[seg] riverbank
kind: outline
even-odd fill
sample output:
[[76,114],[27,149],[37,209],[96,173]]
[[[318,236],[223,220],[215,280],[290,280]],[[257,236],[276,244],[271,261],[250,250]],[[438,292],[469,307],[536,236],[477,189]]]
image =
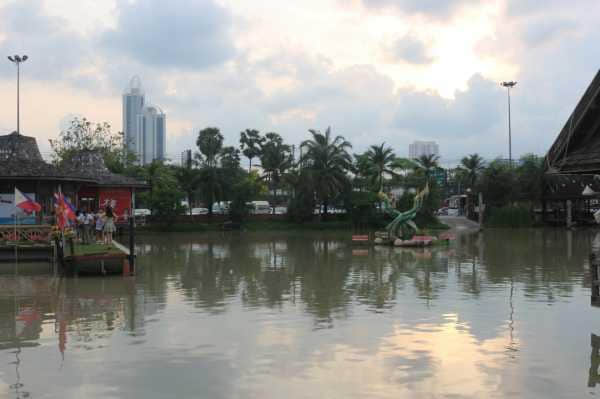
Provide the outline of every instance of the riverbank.
[[[313,221],[304,223],[296,223],[285,220],[261,220],[257,221],[247,221],[241,224],[240,230],[245,231],[291,231],[296,230],[319,231],[332,231],[336,230],[345,231],[355,231],[355,227],[351,221],[337,220],[322,222]],[[141,233],[170,232],[211,232],[224,230],[223,223],[215,221],[214,223],[174,223],[170,224],[158,223],[153,223],[138,227],[137,231]],[[438,220],[421,227],[426,231],[447,230],[451,227]],[[377,230],[383,228],[371,227],[368,230]]]

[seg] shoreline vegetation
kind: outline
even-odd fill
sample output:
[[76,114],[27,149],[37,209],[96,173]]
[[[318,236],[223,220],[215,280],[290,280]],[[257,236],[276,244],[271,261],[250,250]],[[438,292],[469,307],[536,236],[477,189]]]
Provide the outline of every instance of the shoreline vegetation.
[[[254,129],[247,129],[239,133],[239,145],[225,146],[225,137],[217,127],[206,127],[198,132],[195,150],[187,150],[180,164],[166,160],[155,160],[148,164],[140,165],[135,155],[126,149],[122,133],[112,134],[108,124],[95,124],[85,119],[76,118],[69,129],[60,133],[58,140],[52,140],[53,159],[56,164],[65,162],[82,150],[100,151],[110,172],[135,178],[148,184],[149,189],[139,193],[136,199],[137,208],[151,211],[153,225],[144,229],[158,231],[205,231],[222,229],[222,224],[212,225],[212,220],[189,225],[179,218],[185,214],[194,215],[194,210],[205,210],[209,217],[218,216],[214,209],[227,208],[227,220],[248,230],[286,230],[290,229],[311,230],[345,229],[350,231],[382,229],[390,221],[381,212],[380,192],[392,197],[392,206],[401,211],[411,209],[417,191],[428,185],[430,191],[414,221],[419,227],[439,226],[436,216],[438,209],[448,205],[452,197],[474,197],[481,192],[485,206],[484,227],[525,227],[535,225],[534,210],[540,207],[543,189],[544,164],[542,158],[529,154],[511,162],[501,159],[486,161],[476,153],[463,157],[457,167],[441,168],[438,155],[430,154],[411,159],[398,156],[392,147],[384,143],[373,145],[355,153],[351,143],[328,128],[323,132],[309,128],[307,138],[298,146],[290,144],[276,132],[263,133]],[[285,220],[254,222],[250,205],[254,200],[273,208],[285,208]],[[345,210],[345,217],[338,218],[337,210]],[[242,166],[243,156],[249,161]]]
[[[282,220],[254,221],[250,220],[241,223],[240,228],[233,231],[251,232],[274,231],[347,231],[349,235],[359,232],[382,230],[383,227],[370,226],[364,229],[356,229],[352,221],[344,220],[334,220],[322,222],[314,221],[303,223],[298,223],[286,220]],[[154,233],[169,232],[176,233],[209,232],[224,231],[223,222],[218,221],[205,223],[153,223],[142,226],[136,227],[137,233]],[[429,232],[444,231],[451,228],[437,219],[436,220],[421,227],[424,232]]]

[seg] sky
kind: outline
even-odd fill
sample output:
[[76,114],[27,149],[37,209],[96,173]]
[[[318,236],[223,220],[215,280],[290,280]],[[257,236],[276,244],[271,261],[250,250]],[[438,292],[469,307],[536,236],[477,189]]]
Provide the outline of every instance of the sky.
[[[183,149],[194,148],[198,130],[210,126],[220,127],[227,145],[239,145],[239,132],[247,128],[280,133],[288,143],[297,145],[309,137],[308,129],[324,130],[329,126],[352,143],[355,154],[384,141],[400,156],[408,156],[408,145],[415,140],[437,140],[444,163],[454,163],[466,154],[477,153],[489,159],[508,156],[507,92],[498,83],[509,79],[519,82],[511,93],[513,158],[526,153],[545,154],[598,69],[600,58],[599,2],[594,0],[485,0],[313,0],[291,1],[269,0],[0,0],[0,55],[26,54],[31,58],[21,67],[21,133],[36,137],[43,155],[50,154],[48,139],[56,138],[65,122],[75,115],[97,122],[109,122],[114,132],[122,130],[122,94],[135,74],[141,78],[147,102],[160,106],[167,115],[167,157],[178,160]],[[0,135],[16,130],[16,67],[5,58],[0,65]]]

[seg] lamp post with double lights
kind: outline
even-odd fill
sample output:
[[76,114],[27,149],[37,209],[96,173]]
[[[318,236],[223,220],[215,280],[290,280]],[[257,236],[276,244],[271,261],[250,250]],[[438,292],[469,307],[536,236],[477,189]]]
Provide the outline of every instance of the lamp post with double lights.
[[8,59],[17,66],[17,134],[20,134],[20,64],[24,62],[28,59],[28,55],[19,56],[18,54],[13,56],[8,56]]
[[510,93],[510,89],[516,86],[517,82],[515,81],[506,81],[501,83],[501,87],[502,86],[507,88],[508,102],[508,121],[509,143],[509,163],[512,168],[512,153],[511,130],[511,110]]

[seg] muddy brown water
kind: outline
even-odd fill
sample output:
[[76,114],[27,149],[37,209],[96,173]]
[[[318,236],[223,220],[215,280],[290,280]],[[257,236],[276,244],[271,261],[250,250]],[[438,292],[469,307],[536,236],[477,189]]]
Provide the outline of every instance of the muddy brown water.
[[532,230],[490,230],[460,234],[452,245],[425,249],[351,246],[349,233],[283,232],[267,233],[169,234],[139,237],[139,273],[133,278],[111,277],[59,278],[33,265],[21,265],[16,275],[12,265],[2,265],[0,277],[0,397],[61,398],[467,398],[581,398],[600,394],[598,349],[592,346],[592,334],[600,334],[600,309],[590,306],[588,254],[596,231]]

